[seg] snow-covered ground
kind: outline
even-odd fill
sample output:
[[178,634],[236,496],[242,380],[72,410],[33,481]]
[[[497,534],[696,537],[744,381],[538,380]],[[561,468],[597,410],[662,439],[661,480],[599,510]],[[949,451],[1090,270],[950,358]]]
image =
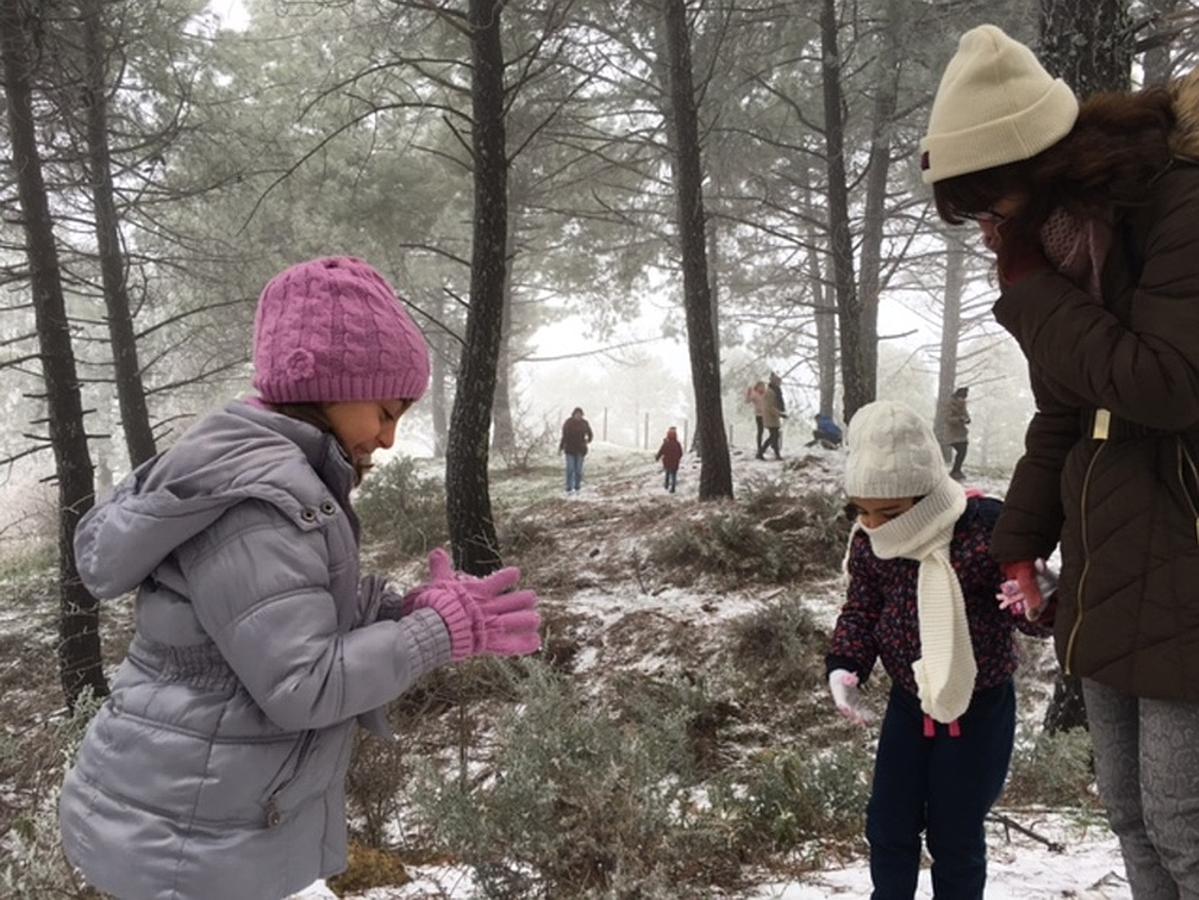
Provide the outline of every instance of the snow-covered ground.
[[[1007,836],[1000,825],[990,828],[987,899],[992,900],[1049,900],[1053,898],[1086,898],[1090,900],[1127,900],[1131,898],[1115,838],[1102,823],[1079,824],[1058,813],[1045,813],[1035,818],[1024,818],[1039,834],[1065,845],[1065,852],[1055,852],[1040,843],[1014,832]],[[827,898],[863,898],[869,896],[871,884],[867,861],[858,860],[846,865],[835,864],[784,882],[763,872],[761,882],[740,892],[712,892],[713,897],[740,897],[746,900],[823,900]],[[412,880],[404,886],[376,889],[352,896],[356,900],[468,900],[478,895],[470,870],[464,867],[420,866],[408,869]],[[933,897],[929,870],[923,869],[916,898],[926,900]],[[296,900],[322,900],[335,896],[321,885],[315,885]]]

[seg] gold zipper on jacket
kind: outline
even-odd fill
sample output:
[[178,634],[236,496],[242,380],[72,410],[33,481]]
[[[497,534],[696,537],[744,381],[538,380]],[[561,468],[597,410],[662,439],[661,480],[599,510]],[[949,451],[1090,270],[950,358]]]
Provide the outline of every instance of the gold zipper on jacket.
[[1084,555],[1084,567],[1079,579],[1076,597],[1076,617],[1068,641],[1065,657],[1064,671],[1066,675],[1072,675],[1072,664],[1074,647],[1083,618],[1083,597],[1086,581],[1090,566],[1090,556],[1087,523],[1087,499],[1091,477],[1096,461],[1106,445],[1106,441],[1101,441],[1087,467],[1082,488],[1080,505],[1081,517],[1081,533]]
[[1185,446],[1183,437],[1181,435],[1176,438],[1177,443],[1178,475],[1181,490],[1195,520],[1196,534],[1196,541],[1199,542],[1199,511],[1185,481],[1183,466],[1184,455],[1196,484],[1199,485],[1199,472],[1189,452]]

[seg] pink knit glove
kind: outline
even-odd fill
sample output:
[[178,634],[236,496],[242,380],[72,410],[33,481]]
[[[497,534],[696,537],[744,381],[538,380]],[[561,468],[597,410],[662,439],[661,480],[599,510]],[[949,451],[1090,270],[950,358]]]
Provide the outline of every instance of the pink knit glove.
[[454,569],[449,555],[444,549],[439,547],[430,552],[428,557],[429,581],[410,591],[403,597],[400,610],[402,616],[411,613],[415,607],[416,598],[441,582],[449,582],[456,581],[460,575]]
[[477,655],[511,656],[525,655],[540,650],[538,598],[531,590],[510,592],[520,579],[520,570],[513,567],[506,568],[481,579],[455,572],[445,550],[438,548],[431,552],[429,559],[431,583],[416,589],[403,599],[407,611],[424,608],[431,608],[441,616],[450,634],[452,660],[457,661]]

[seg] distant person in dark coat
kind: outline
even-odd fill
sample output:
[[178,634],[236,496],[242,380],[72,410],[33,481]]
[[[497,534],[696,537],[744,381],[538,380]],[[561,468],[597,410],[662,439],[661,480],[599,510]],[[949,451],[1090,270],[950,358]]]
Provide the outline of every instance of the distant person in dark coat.
[[665,489],[673,494],[676,490],[679,465],[684,454],[684,449],[678,439],[676,427],[671,426],[668,431],[655,457],[662,462],[665,478]]
[[[785,400],[782,388],[782,379],[777,373],[771,372],[768,384],[768,390],[773,396],[774,403],[777,414],[780,420],[787,418]],[[780,423],[780,430],[775,439],[776,450],[781,452],[781,421]]]
[[584,458],[588,451],[588,446],[593,439],[593,434],[581,408],[576,407],[569,418],[563,423],[559,451],[565,454],[566,464],[566,492],[569,494],[578,492],[582,487]]
[[[969,432],[968,427],[971,421],[967,406],[968,387],[959,387],[953,394],[949,400],[944,417],[942,429],[942,443],[946,449],[953,452],[951,476],[960,482],[964,477],[962,467],[968,448]],[[947,451],[946,456],[949,462]]]

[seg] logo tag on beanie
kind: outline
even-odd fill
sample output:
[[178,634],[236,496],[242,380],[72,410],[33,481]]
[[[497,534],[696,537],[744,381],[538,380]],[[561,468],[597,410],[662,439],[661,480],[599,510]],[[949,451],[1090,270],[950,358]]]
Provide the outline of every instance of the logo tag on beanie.
[[930,168],[930,162],[929,151],[926,150],[921,154],[920,167],[923,172]]

